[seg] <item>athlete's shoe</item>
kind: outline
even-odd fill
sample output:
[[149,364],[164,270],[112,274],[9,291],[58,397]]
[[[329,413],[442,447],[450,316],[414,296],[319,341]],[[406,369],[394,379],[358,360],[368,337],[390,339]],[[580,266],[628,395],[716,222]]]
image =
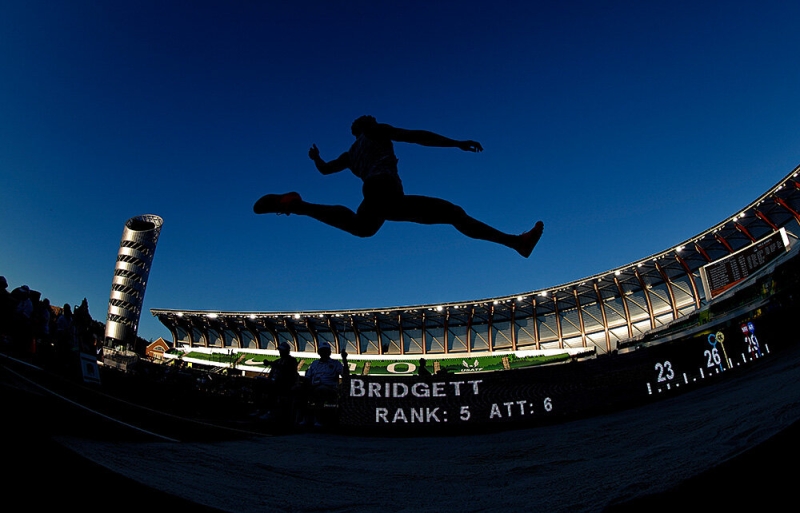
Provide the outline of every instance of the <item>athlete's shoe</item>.
[[520,235],[520,244],[517,250],[522,256],[526,258],[529,257],[542,235],[544,226],[543,221],[537,221],[534,227],[530,230]]
[[276,213],[280,215],[289,215],[291,212],[291,206],[295,203],[303,200],[297,192],[290,192],[283,194],[269,194],[261,197],[253,206],[253,211],[257,214]]

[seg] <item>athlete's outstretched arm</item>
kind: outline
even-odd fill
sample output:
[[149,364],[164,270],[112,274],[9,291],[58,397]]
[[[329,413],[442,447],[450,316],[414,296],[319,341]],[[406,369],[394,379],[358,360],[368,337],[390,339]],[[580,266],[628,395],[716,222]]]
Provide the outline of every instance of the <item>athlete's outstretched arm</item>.
[[436,147],[456,147],[464,151],[476,152],[480,152],[484,149],[477,141],[469,140],[455,140],[430,131],[422,130],[412,130],[397,128],[387,124],[377,124],[375,129],[383,132],[385,136],[397,142],[402,142],[413,143],[425,146]]
[[314,143],[309,150],[308,154],[310,159],[314,162],[318,171],[324,175],[332,174],[346,169],[349,165],[349,154],[346,152],[342,154],[337,158],[328,162],[324,161],[320,156],[319,150]]

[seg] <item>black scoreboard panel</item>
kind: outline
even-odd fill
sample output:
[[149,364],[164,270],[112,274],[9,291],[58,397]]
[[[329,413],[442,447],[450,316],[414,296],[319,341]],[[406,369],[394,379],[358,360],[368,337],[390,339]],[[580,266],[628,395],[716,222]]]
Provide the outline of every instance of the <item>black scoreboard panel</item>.
[[718,261],[708,264],[700,269],[700,273],[707,300],[712,299],[740,282],[773,261],[782,253],[789,250],[789,244],[785,229],[781,228],[780,230]]
[[646,383],[648,394],[655,395],[663,394],[673,389],[691,386],[716,377],[723,373],[747,365],[768,354],[770,350],[769,341],[761,334],[759,328],[763,319],[753,318],[744,318],[739,321],[705,330],[693,336],[674,350],[664,354],[662,359],[657,358],[653,360],[653,372],[650,379]]

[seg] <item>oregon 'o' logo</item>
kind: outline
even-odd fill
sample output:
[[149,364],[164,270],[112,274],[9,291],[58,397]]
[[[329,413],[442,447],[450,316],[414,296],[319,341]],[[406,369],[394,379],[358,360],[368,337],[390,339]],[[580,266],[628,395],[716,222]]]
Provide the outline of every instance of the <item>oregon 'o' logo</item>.
[[409,374],[413,373],[416,369],[416,365],[410,362],[394,362],[390,364],[386,367],[387,371],[392,374]]

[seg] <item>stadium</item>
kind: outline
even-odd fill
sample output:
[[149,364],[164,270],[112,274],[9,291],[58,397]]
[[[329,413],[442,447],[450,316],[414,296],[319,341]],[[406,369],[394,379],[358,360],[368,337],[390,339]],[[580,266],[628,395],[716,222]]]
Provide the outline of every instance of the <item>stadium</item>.
[[[723,272],[730,274],[730,261],[750,259],[746,252],[764,238],[781,231],[795,241],[800,215],[800,185],[797,168],[744,208],[714,226],[664,251],[595,275],[543,289],[490,298],[449,303],[350,310],[262,312],[189,311],[173,309],[151,309],[151,313],[171,332],[176,349],[187,358],[218,366],[235,366],[243,371],[263,369],[250,367],[247,362],[259,363],[264,357],[276,355],[278,343],[287,342],[298,357],[313,360],[320,342],[329,342],[336,353],[348,351],[352,372],[413,374],[418,359],[424,357],[437,370],[444,367],[453,372],[504,369],[514,364],[521,366],[542,357],[582,358],[612,354],[635,345],[649,333],[664,328],[706,307],[712,298],[748,279],[747,267],[733,271],[745,273],[720,285],[713,282]],[[709,269],[715,273],[709,281]]]

